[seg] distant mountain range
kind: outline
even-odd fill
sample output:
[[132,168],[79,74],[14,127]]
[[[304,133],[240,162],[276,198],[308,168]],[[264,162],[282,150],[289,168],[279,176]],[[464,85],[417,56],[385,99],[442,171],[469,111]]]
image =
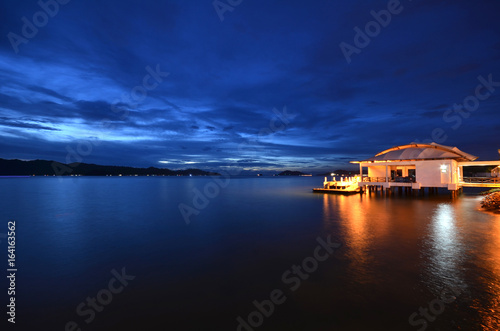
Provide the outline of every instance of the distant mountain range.
[[306,175],[306,174],[299,171],[293,171],[287,170],[278,174],[277,176],[302,176]]
[[139,168],[119,166],[105,166],[93,164],[77,163],[66,164],[53,161],[39,160],[28,161],[0,159],[0,176],[30,176],[34,175],[39,176],[52,175],[61,176],[79,175],[86,176],[105,176],[109,175],[116,176],[133,176],[137,175],[142,176],[148,175],[167,176],[201,176],[220,175],[220,174],[197,169],[177,170],[172,170],[168,169],[151,167],[147,168]]

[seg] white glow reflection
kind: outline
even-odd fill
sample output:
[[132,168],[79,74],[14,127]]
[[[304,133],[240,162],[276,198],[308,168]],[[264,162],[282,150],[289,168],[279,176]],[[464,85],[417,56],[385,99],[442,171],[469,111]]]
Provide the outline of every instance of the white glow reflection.
[[449,204],[441,203],[434,214],[431,221],[431,230],[429,243],[431,247],[429,254],[430,287],[437,291],[441,291],[444,287],[462,289],[464,282],[461,267],[462,256],[464,256],[462,240],[456,225],[456,217],[454,213],[454,209]]

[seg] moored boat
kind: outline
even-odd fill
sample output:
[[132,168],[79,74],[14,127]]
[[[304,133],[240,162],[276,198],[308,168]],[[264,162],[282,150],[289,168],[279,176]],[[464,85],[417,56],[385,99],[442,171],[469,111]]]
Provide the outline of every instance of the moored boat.
[[313,188],[313,192],[322,193],[332,193],[349,194],[360,193],[360,188],[357,182],[361,181],[359,176],[357,177],[340,177],[340,180],[338,182],[333,176],[332,181],[328,181],[326,176],[323,184],[323,188]]

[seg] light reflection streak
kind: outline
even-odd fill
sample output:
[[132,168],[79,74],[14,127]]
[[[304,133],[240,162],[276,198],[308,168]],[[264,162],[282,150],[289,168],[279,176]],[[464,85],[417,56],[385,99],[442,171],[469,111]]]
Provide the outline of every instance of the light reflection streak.
[[437,295],[444,289],[456,289],[456,291],[460,291],[464,289],[465,283],[461,267],[463,262],[462,258],[465,256],[463,240],[461,235],[457,229],[455,211],[453,207],[447,203],[440,203],[437,208],[431,219],[429,236],[426,240],[430,248],[428,252],[429,264],[427,269],[428,285],[433,293]]
[[323,209],[327,220],[333,220],[338,214],[341,221],[340,226],[342,237],[345,243],[350,264],[351,273],[357,282],[362,283],[367,283],[373,281],[370,270],[373,266],[374,262],[370,257],[371,244],[374,234],[367,222],[367,213],[365,208],[369,208],[370,199],[362,200],[363,198],[355,196],[333,195],[329,195],[325,194],[323,200]]

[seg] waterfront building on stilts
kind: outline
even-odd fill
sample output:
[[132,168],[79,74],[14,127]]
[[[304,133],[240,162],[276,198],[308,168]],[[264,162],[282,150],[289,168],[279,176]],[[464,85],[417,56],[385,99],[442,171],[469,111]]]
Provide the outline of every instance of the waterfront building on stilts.
[[[430,194],[435,193],[441,188],[448,190],[453,198],[457,197],[463,187],[500,187],[500,177],[496,176],[500,168],[500,160],[494,161],[476,161],[477,157],[462,151],[455,147],[446,146],[435,143],[426,144],[418,143],[413,143],[405,145],[397,146],[383,151],[368,159],[361,161],[351,161],[359,165],[361,179],[358,184],[362,191],[372,192],[380,190],[390,195],[396,190],[401,195],[403,191],[413,194],[423,194],[426,187]],[[464,177],[464,168],[472,166],[494,166],[490,177]],[[367,169],[367,176],[363,176],[363,171]]]

